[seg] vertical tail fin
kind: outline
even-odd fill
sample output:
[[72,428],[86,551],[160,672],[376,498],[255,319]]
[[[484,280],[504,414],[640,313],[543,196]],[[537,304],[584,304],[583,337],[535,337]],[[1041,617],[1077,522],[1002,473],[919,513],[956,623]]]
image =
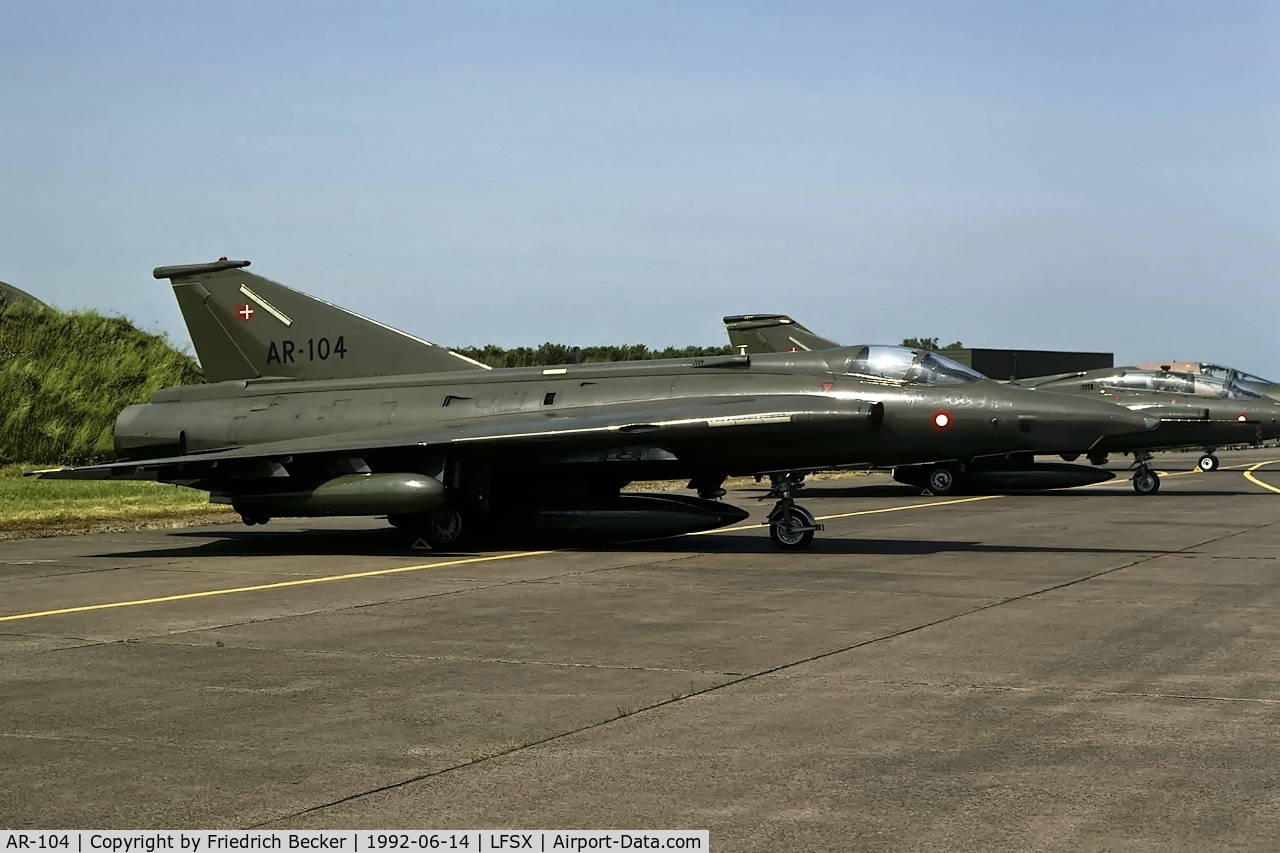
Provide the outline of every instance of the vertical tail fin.
[[814,351],[835,348],[841,345],[836,342],[820,337],[786,315],[740,315],[724,317],[723,320],[733,348],[748,354],[778,352]]
[[154,278],[170,280],[208,382],[276,376],[307,380],[478,370],[488,367],[449,350],[244,270],[250,262],[221,260],[213,263],[160,267],[154,270]]

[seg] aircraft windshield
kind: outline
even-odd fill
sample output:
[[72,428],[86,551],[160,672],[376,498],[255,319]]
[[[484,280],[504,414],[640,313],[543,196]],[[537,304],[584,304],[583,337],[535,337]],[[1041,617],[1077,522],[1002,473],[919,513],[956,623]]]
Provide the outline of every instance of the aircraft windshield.
[[1214,371],[1196,374],[1142,371],[1126,371],[1097,379],[1099,385],[1128,390],[1143,390],[1184,395],[1228,397],[1235,399],[1247,399],[1260,398],[1263,393],[1229,374],[1221,376]]
[[1225,382],[1228,389],[1228,395],[1232,397],[1263,397],[1274,383],[1270,380],[1225,366],[1203,363],[1199,366],[1203,374],[1215,377]]
[[1265,386],[1260,390],[1254,383],[1250,382],[1246,383],[1238,379],[1232,379],[1226,382],[1226,396],[1235,399],[1260,399],[1264,396]]
[[1253,382],[1264,383],[1268,385],[1273,384],[1270,380],[1238,370],[1228,366],[1205,363],[1200,363],[1200,369],[1202,373],[1224,379],[1238,378],[1244,380]]
[[862,347],[849,361],[847,368],[849,374],[893,381],[927,385],[957,385],[974,383],[984,378],[981,374],[936,353],[891,346],[877,345]]

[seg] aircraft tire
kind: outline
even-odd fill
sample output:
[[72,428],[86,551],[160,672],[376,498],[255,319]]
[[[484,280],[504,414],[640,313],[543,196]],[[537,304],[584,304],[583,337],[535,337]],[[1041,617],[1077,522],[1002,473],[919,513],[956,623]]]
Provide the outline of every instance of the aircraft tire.
[[961,493],[963,486],[962,476],[953,465],[937,465],[929,472],[926,483],[927,491],[936,496],[953,496]]
[[416,524],[413,528],[434,551],[456,551],[470,546],[477,539],[476,520],[473,514],[464,512],[451,502],[446,502],[416,518]]
[[1218,470],[1220,466],[1220,460],[1213,454],[1204,454],[1198,461],[1198,465],[1203,472],[1210,472]]
[[[816,522],[811,513],[802,507],[792,505],[791,512],[793,521],[792,525],[784,525],[781,520],[781,512],[777,513],[778,520],[770,520],[770,537],[776,547],[781,550],[804,550],[809,547],[814,537]],[[809,529],[799,530],[791,529],[796,526],[795,522],[799,522],[798,526]]]
[[1146,470],[1137,472],[1134,476],[1132,481],[1134,490],[1139,494],[1145,495],[1149,495],[1157,493],[1160,487],[1160,479],[1158,474],[1153,471]]

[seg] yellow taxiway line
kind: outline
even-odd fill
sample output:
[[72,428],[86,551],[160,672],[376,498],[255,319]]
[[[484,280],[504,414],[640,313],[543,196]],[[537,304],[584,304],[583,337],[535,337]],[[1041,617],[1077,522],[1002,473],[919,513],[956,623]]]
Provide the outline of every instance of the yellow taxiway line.
[[1256,485],[1273,492],[1280,493],[1280,488],[1262,481],[1253,475],[1253,472],[1265,466],[1275,464],[1277,460],[1258,463],[1248,468],[1243,474],[1245,478]]
[[427,564],[318,577],[222,589],[211,590],[142,599],[112,602],[1,616],[0,622],[6,622],[50,616],[186,600],[301,586],[338,581],[382,576],[433,569],[543,555],[553,551],[529,551],[515,553],[467,558]]
[[[384,576],[451,567],[500,561],[551,554],[553,549],[474,557],[401,567],[293,580],[140,599],[110,602],[0,616],[0,623],[52,616],[163,603],[303,586],[339,581]],[[819,516],[815,520],[823,521],[1001,499],[1008,495],[984,495]],[[1251,482],[1273,492],[1280,493],[1280,488],[1266,483],[1253,476],[1252,472],[1280,461],[1272,460],[1251,465],[1243,474]],[[760,529],[760,523],[691,533],[685,535],[707,535]],[[1174,476],[1198,473],[1199,469],[1167,475]]]
[[[1006,495],[985,495],[918,504],[914,504],[869,510],[814,517],[816,521],[821,521],[926,508],[990,500],[1006,497]],[[762,522],[745,525],[683,534],[691,536],[705,535],[752,530],[757,530],[766,523]]]
[[[185,593],[149,598],[85,605],[0,616],[0,623],[44,617],[196,599],[310,585],[338,581],[375,577],[552,554],[554,550],[541,550],[475,557],[402,567],[228,588]],[[981,496],[861,511],[820,517],[824,520],[924,508],[991,499],[1004,496]],[[703,531],[690,535],[759,529],[760,525],[752,525]]]

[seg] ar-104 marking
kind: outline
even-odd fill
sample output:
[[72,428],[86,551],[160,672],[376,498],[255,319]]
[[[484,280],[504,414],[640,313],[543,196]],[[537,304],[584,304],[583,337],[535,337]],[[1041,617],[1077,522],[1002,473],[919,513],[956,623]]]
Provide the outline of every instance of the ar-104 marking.
[[344,336],[339,336],[332,344],[327,337],[310,338],[305,341],[282,340],[270,342],[266,360],[267,364],[325,361],[331,358],[344,359],[347,351],[344,341]]

